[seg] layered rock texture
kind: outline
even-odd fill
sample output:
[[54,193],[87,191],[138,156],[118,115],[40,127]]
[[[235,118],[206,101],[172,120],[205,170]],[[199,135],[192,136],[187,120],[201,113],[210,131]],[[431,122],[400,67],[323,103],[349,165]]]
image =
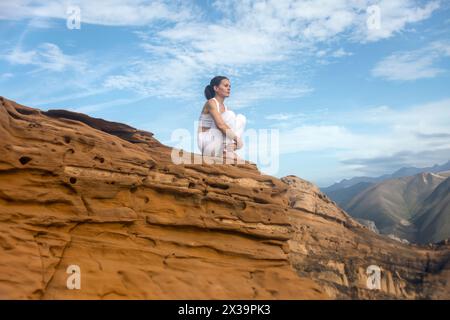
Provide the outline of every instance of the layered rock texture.
[[[202,163],[199,154],[191,154],[194,164],[174,164],[171,159],[172,149],[158,142],[151,133],[138,130],[123,124],[110,122],[63,110],[41,111],[0,98],[0,299],[321,299],[433,299],[450,298],[450,245],[445,242],[427,247],[403,244],[377,234],[355,221],[311,183],[294,176],[288,176],[281,179],[261,174],[254,164],[224,165]],[[80,268],[81,289],[67,289],[68,269],[72,264]],[[378,289],[369,290],[367,269],[372,264],[381,269],[380,285]]]

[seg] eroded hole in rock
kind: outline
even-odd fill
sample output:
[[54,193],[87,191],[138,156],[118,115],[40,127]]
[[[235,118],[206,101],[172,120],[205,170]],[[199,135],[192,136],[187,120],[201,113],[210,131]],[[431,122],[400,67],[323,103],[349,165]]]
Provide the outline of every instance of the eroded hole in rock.
[[37,112],[35,110],[31,110],[19,108],[16,108],[16,111],[21,114],[26,115],[36,114]]
[[68,136],[64,136],[64,140],[66,143],[70,143],[71,142],[71,138]]
[[137,186],[133,186],[135,185],[131,186],[130,191],[131,193],[135,193],[137,190],[138,189]]
[[147,162],[149,170],[152,170],[156,168],[156,162],[152,160],[148,160]]
[[28,128],[38,128],[43,126],[38,123],[34,122],[29,124],[28,123]]
[[74,177],[71,177],[69,180],[71,184],[75,184],[77,181],[78,180]]
[[150,199],[147,197],[145,197],[144,200],[145,203],[148,203]]
[[190,182],[188,186],[190,188],[194,188],[195,187],[195,183],[191,182]]
[[28,163],[28,162],[32,160],[30,157],[26,156],[22,156],[19,160],[22,165],[24,165]]
[[94,159],[95,161],[99,161],[100,163],[104,163],[104,158],[103,157],[95,156]]
[[220,183],[213,183],[209,185],[212,186],[210,187],[222,189],[225,190],[229,189],[229,185],[224,184]]
[[262,204],[269,204],[270,202],[264,199],[260,198],[253,198],[254,202]]

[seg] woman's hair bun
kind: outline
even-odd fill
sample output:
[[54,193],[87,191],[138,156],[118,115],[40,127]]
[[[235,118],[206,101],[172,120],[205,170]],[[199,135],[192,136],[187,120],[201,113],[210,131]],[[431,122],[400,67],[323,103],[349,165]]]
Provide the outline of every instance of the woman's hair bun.
[[215,96],[214,86],[219,86],[222,80],[227,79],[228,81],[228,78],[224,76],[217,76],[213,78],[212,78],[210,82],[210,84],[205,87],[204,94],[207,100],[211,99],[212,98]]

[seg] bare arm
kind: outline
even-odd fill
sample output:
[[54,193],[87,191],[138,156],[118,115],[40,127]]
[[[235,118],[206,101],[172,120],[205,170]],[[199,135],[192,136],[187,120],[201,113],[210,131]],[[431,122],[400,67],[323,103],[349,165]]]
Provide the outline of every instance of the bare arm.
[[215,105],[210,101],[208,101],[207,104],[207,108],[215,122],[218,129],[225,134],[229,138],[233,140],[237,140],[239,138],[223,120],[221,115],[218,111]]

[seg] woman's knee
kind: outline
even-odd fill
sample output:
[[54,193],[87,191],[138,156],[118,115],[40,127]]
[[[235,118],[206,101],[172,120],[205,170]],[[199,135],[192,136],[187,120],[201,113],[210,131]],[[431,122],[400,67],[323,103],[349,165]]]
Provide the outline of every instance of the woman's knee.
[[247,121],[245,116],[241,114],[238,114],[236,117],[236,130],[238,135],[242,135],[245,129],[246,124],[246,120]]
[[242,114],[238,114],[236,117],[236,121],[240,122],[241,123],[245,124],[247,120],[245,116]]
[[223,149],[223,136],[221,132],[219,130],[215,131],[211,130],[210,133],[209,139],[205,140],[203,146],[203,152],[209,156],[220,156],[221,153]]

